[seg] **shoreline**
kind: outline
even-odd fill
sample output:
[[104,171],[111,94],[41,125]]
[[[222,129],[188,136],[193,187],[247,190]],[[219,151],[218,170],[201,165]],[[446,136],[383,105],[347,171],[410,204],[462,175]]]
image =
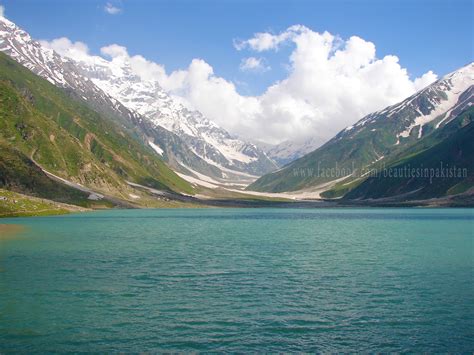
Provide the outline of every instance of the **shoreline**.
[[[403,208],[474,208],[474,191],[466,193],[423,200],[405,200],[393,197],[387,198],[360,200],[328,199],[298,199],[277,201],[260,199],[257,195],[255,199],[249,198],[242,199],[230,198],[220,198],[204,199],[193,196],[182,195],[174,193],[165,193],[171,204],[158,206],[150,206],[128,205],[124,203],[116,205],[109,209],[141,209],[208,208],[278,208],[282,209],[289,208]],[[56,216],[101,210],[93,208],[84,208],[74,205],[69,205],[52,201],[48,201],[53,208],[40,210],[36,209],[27,211],[10,211],[6,213],[0,213],[0,240],[8,238],[22,230],[23,226],[12,224],[1,224],[3,218]],[[17,196],[36,200],[36,198],[24,195],[17,194]],[[180,205],[173,205],[173,201]],[[47,200],[42,199],[43,203]]]
[[[462,208],[474,209],[474,205],[470,203],[465,204],[445,203],[429,203],[431,200],[397,202],[389,201],[370,201],[370,203],[353,202],[339,203],[335,201],[319,200],[304,200],[287,202],[265,201],[231,200],[211,200],[206,203],[197,204],[191,207],[154,207],[116,208],[73,210],[48,213],[44,215],[27,214],[15,215],[0,215],[0,223],[2,219],[11,218],[51,217],[65,215],[108,210],[163,209],[197,209],[220,208],[254,209],[265,208],[290,209],[299,209],[303,208],[312,209],[336,209],[379,208],[383,209],[388,208],[404,208],[415,209],[419,208],[434,209],[442,209],[446,208],[455,209],[464,209]],[[25,230],[25,226],[14,224],[0,224],[0,241],[7,239]]]

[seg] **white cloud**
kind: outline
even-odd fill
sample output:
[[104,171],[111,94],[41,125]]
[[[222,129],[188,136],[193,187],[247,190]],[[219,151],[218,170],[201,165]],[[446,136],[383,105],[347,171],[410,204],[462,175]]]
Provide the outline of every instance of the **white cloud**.
[[[144,80],[154,79],[169,90],[176,90],[182,87],[182,78],[185,72],[179,71],[175,71],[167,76],[164,66],[146,59],[140,55],[130,56],[126,47],[115,44],[113,44],[100,48],[100,52],[105,58],[109,58],[113,63],[114,61],[119,65],[125,61],[130,63],[133,71]],[[84,43],[79,41],[73,42],[66,37],[50,40],[52,41],[42,40],[39,41],[43,47],[49,48],[54,50],[61,55],[78,61],[82,61],[88,63],[97,63],[104,60],[104,58],[90,54],[88,46]]]
[[268,50],[272,49],[277,51],[280,45],[295,37],[299,33],[308,30],[305,26],[295,25],[290,27],[285,31],[277,35],[272,34],[267,32],[260,33],[256,33],[253,38],[246,40],[234,40],[234,47],[238,50],[242,50],[248,48],[259,52]]
[[[296,140],[312,137],[324,142],[345,127],[352,124],[365,115],[402,100],[435,80],[437,76],[430,71],[415,79],[411,79],[406,68],[400,66],[398,57],[393,55],[377,58],[375,44],[356,36],[344,40],[328,32],[319,33],[298,24],[279,34],[259,33],[247,40],[234,43],[239,50],[247,49],[256,51],[277,50],[284,44],[293,46],[288,65],[289,71],[286,77],[270,86],[260,96],[246,96],[239,93],[234,83],[215,74],[212,66],[202,59],[193,59],[187,68],[167,73],[164,66],[137,55],[130,56],[125,47],[113,45],[102,48],[101,53],[113,60],[124,60],[129,61],[135,73],[145,80],[155,79],[172,95],[192,108],[197,109],[230,132],[248,139],[276,143],[289,139]],[[77,59],[88,55],[87,46],[80,42],[73,43],[63,38],[49,42],[55,49]],[[258,67],[258,58],[247,60],[248,67]]]
[[61,55],[77,60],[82,61],[87,61],[91,58],[88,47],[85,43],[79,41],[73,42],[66,37],[62,37],[49,41],[45,41],[43,40],[39,41],[43,47],[49,48],[54,50]]
[[122,11],[122,9],[113,5],[112,3],[108,2],[104,7],[104,11],[109,14],[111,15],[115,15],[121,13]]
[[424,88],[432,83],[437,80],[437,75],[435,74],[430,70],[419,78],[414,79],[414,83],[416,91],[418,91]]
[[4,6],[0,5],[0,17],[5,17],[5,10]]
[[262,58],[250,57],[246,58],[243,58],[239,67],[241,71],[245,71],[264,72],[270,70],[271,68],[264,63],[264,59]]
[[183,86],[182,82],[185,74],[184,71],[177,70],[168,75],[166,73],[165,67],[162,65],[148,60],[140,55],[136,55],[130,56],[126,48],[117,44],[113,44],[100,48],[101,54],[112,59],[112,61],[126,61],[130,63],[132,69],[136,75],[140,76],[142,80],[157,80],[166,90],[171,91],[181,90]]
[[111,57],[112,59],[120,57],[128,57],[128,53],[126,47],[115,44],[111,44],[113,45],[106,46],[101,48],[100,50],[103,55]]
[[[330,138],[340,130],[356,121],[369,113],[395,103],[407,97],[436,79],[436,75],[431,72],[426,73],[422,77],[411,80],[406,69],[400,66],[398,57],[389,55],[379,59],[376,55],[376,49],[374,44],[359,37],[354,36],[344,41],[328,32],[319,33],[302,26],[296,25],[279,34],[259,33],[247,40],[233,42],[238,50],[248,49],[260,52],[267,50],[277,50],[284,44],[295,46],[289,58],[289,73],[287,77],[273,84],[261,96],[243,96],[238,93],[233,83],[215,75],[210,65],[202,61],[199,66],[208,68],[198,77],[195,73],[198,69],[195,62],[186,70],[179,90],[170,90],[183,97],[197,109],[230,131],[250,139],[257,139],[273,143],[289,139],[303,139],[314,136],[322,142]],[[188,80],[191,75],[194,79]]]

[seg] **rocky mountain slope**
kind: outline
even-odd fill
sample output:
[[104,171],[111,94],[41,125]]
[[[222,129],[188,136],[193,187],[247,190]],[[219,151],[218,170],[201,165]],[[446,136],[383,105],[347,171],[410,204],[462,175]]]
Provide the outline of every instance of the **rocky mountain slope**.
[[473,104],[474,64],[470,64],[444,77],[398,104],[386,108],[368,115],[352,126],[346,128],[325,144],[311,153],[289,164],[278,171],[264,176],[248,187],[249,190],[278,192],[310,189],[325,183],[351,177],[355,179],[359,177],[374,164],[388,160],[392,156],[403,151],[423,138],[444,126]]

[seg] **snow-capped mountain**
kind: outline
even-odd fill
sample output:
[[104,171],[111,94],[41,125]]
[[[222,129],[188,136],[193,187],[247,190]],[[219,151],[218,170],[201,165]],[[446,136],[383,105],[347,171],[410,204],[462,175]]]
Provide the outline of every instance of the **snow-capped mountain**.
[[474,67],[474,63],[471,63],[451,73],[399,103],[388,107],[380,111],[369,114],[354,125],[348,127],[340,133],[337,137],[352,136],[374,124],[386,121],[396,124],[394,132],[397,145],[405,140],[420,139],[434,129],[437,129],[448,122],[460,111],[473,104]]
[[[370,114],[352,126],[348,127],[340,133],[339,137],[351,135],[360,130],[368,124],[383,119],[399,120],[401,124],[400,129],[396,132],[397,142],[412,136],[420,138],[428,132],[423,132],[423,127],[444,112],[447,116],[437,124],[435,129],[446,123],[460,110],[472,104],[472,88],[466,93],[466,89],[473,85],[473,65],[470,64],[448,75],[426,88],[416,93],[402,102]],[[263,147],[268,156],[283,166],[317,149],[320,145],[321,140],[317,138],[310,138],[300,142],[292,141],[286,141],[274,146]],[[455,105],[458,109],[450,110]]]
[[[86,61],[76,62],[82,74],[92,80],[96,85],[122,103],[128,108],[144,117],[155,126],[161,126],[174,133],[188,144],[190,150],[209,164],[213,165],[224,172],[220,178],[224,178],[230,174],[243,173],[257,176],[277,168],[276,164],[267,157],[265,153],[254,145],[234,137],[198,112],[190,110],[166,93],[156,80],[144,80],[133,72],[130,64],[126,59],[116,58],[112,62],[97,56]],[[166,150],[166,147],[157,142],[161,149]]]
[[99,111],[119,117],[125,121],[134,119],[136,115],[101,89],[90,80],[82,76],[73,61],[67,58],[61,56],[52,50],[41,46],[38,42],[34,41],[29,34],[4,17],[0,17],[0,50],[36,74],[44,78],[53,84],[66,90],[72,95],[79,99],[87,101],[90,106]]
[[65,57],[33,40],[29,34],[7,19],[0,16],[0,50],[24,66],[53,84],[64,89],[77,99],[82,100],[95,109],[119,120],[124,126],[132,126],[139,130],[145,141],[155,152],[163,157],[174,169],[183,173],[196,176],[195,172],[223,180],[242,180],[251,181],[257,176],[276,169],[276,164],[259,148],[234,137],[196,111],[189,110],[169,96],[156,81],[144,81],[131,70],[130,64],[126,62],[108,61],[98,56],[87,62]]
[[265,151],[267,155],[281,166],[285,165],[313,151],[318,148],[321,144],[321,139],[317,138],[311,138],[301,141],[285,141],[276,145],[266,147]]
[[[382,163],[387,160],[440,129],[444,127],[464,111],[474,104],[474,63],[471,63],[451,73],[399,103],[368,115],[363,118],[353,125],[346,128],[318,149],[296,160],[274,173],[268,174],[260,178],[248,188],[253,190],[274,192],[291,191],[309,188],[342,178],[347,175],[356,175],[358,171],[365,171],[376,163]],[[326,174],[321,172],[331,171],[338,173]],[[433,139],[430,144],[435,144],[437,140]]]

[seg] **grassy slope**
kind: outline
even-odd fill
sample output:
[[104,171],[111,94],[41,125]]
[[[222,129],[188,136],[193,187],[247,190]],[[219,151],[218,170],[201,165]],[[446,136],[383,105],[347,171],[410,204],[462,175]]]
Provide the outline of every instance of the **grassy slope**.
[[58,202],[70,203],[90,208],[93,201],[88,200],[88,194],[54,181],[51,179],[25,155],[19,151],[4,143],[0,142],[0,186],[12,191],[21,192],[34,196],[47,199],[52,199]]
[[[460,176],[436,176],[432,179],[428,177],[414,177],[406,176],[402,177],[376,176],[368,178],[346,194],[344,198],[351,199],[384,198],[407,194],[404,199],[421,199],[446,196],[452,194],[458,194],[466,191],[474,186],[474,109],[471,108],[438,132],[434,133],[410,148],[402,155],[395,157],[387,167],[394,171],[399,171],[407,169],[439,169],[442,163],[444,168],[461,168]],[[444,139],[439,143],[433,144],[440,140]],[[463,176],[465,171],[468,176]]]
[[366,132],[364,132],[353,139],[340,144],[336,140],[332,140],[313,152],[289,164],[285,168],[273,173],[265,175],[249,186],[247,190],[275,192],[295,191],[325,183],[335,179],[331,176],[323,177],[325,169],[337,167],[340,171],[353,168],[353,162],[357,162],[356,168],[367,165],[378,158],[373,151],[380,151],[381,140],[386,138],[382,135],[371,135]]
[[[382,156],[388,157],[402,152],[411,145],[417,142],[417,130],[412,130],[409,137],[401,138],[399,144],[396,144],[397,139],[393,132],[403,131],[408,122],[415,117],[415,111],[406,109],[389,116],[388,113],[377,114],[377,119],[371,119],[360,127],[355,127],[351,130],[341,132],[328,142],[314,151],[292,162],[276,172],[262,176],[247,188],[248,190],[274,192],[294,191],[317,186],[344,176],[344,172],[364,169]],[[427,95],[421,95],[413,99],[422,112],[428,112],[432,107]],[[430,132],[438,121],[438,118],[423,128],[425,132]],[[333,168],[338,171],[336,176],[326,175],[324,170]],[[445,92],[438,92],[439,97],[446,98]]]
[[[392,168],[404,162],[410,163],[409,160],[416,155],[429,149],[441,142],[456,134],[460,129],[473,121],[474,112],[474,108],[469,108],[459,113],[459,115],[438,130],[432,130],[432,133],[403,150],[394,153],[375,163],[370,166],[370,170],[375,171],[381,171],[386,168]],[[367,181],[369,177],[357,177],[355,178],[351,176],[344,180],[339,182],[329,190],[322,193],[321,196],[325,198],[340,198],[362,185]]]
[[90,109],[83,103],[72,100],[67,94],[15,62],[0,52],[0,141],[3,147],[15,148],[26,156],[32,158],[45,169],[59,176],[120,198],[127,198],[129,188],[125,182],[127,180],[161,189],[192,193],[192,187],[173,172],[162,162],[150,148],[143,146],[139,139],[131,136],[114,122]]
[[0,189],[0,217],[38,216],[42,216],[64,214],[71,212],[77,212],[83,210],[83,209],[73,206],[33,197],[2,189]]

